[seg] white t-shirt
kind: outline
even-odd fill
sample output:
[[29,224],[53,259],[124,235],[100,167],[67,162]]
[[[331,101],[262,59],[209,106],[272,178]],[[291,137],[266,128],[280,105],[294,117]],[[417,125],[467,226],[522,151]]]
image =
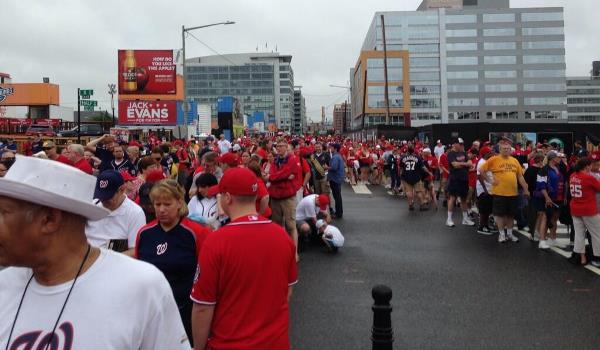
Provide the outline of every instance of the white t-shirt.
[[216,197],[208,198],[203,198],[200,202],[197,196],[194,196],[188,204],[189,215],[195,215],[203,217],[206,221],[205,220],[205,224],[210,225],[214,229],[216,229],[220,226],[218,218],[218,206]]
[[316,206],[315,201],[317,195],[313,194],[314,195],[309,195],[301,199],[296,208],[296,220],[298,221],[310,219],[315,219],[320,209]]
[[230,142],[228,140],[224,139],[225,140],[219,140],[218,142],[218,146],[221,154],[224,154],[229,152],[232,146]]
[[323,233],[323,234],[328,240],[332,242],[335,247],[342,247],[344,244],[345,240],[340,230],[336,227],[328,224]]
[[[101,254],[91,267],[77,280],[56,329],[55,337],[58,341],[58,349],[114,350],[191,349],[170,287],[162,272],[150,264],[132,259],[116,252],[101,250]],[[39,284],[33,278],[24,298],[11,339],[11,344],[21,341],[22,345],[17,349],[37,349],[42,339],[50,333],[56,321],[73,281],[56,286],[47,287]],[[0,348],[4,349],[22,294],[32,273],[30,268],[8,268],[0,272]],[[67,345],[72,339],[72,346]]]
[[434,149],[434,154],[438,160],[441,156],[441,155],[445,153],[445,146],[441,145],[442,146],[438,146],[436,145]]
[[[97,247],[106,248],[109,240],[123,239],[127,239],[129,248],[135,247],[135,243],[137,238],[137,234],[141,227],[146,224],[146,218],[142,209],[134,202],[127,197],[118,209],[112,212],[105,218],[95,221],[88,221],[85,230],[86,235],[90,244]],[[98,205],[103,206],[100,202]]]
[[[484,182],[488,193],[491,194],[492,185],[494,180],[493,175],[491,171],[487,171],[485,175],[486,179]],[[480,180],[478,179],[477,178],[476,187],[476,195],[478,196],[485,192]],[[480,168],[486,163],[486,159],[481,158],[477,164],[477,175],[478,177],[481,173]]]

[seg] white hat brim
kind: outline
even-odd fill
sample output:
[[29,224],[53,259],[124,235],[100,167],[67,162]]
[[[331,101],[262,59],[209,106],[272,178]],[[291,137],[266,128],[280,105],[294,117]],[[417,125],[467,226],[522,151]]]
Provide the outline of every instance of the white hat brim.
[[30,185],[4,178],[0,182],[0,196],[4,196],[28,202],[62,210],[74,214],[80,215],[90,220],[99,220],[107,216],[110,212],[106,209],[92,203],[58,195]]

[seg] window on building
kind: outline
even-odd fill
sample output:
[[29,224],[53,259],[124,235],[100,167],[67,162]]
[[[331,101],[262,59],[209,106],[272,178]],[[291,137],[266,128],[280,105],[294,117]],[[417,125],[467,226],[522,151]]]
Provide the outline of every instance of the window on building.
[[498,13],[494,14],[483,14],[483,22],[486,23],[507,22],[515,22],[515,14],[513,13]]
[[568,107],[568,112],[571,113],[600,113],[600,106],[595,107],[591,106],[593,107]]
[[568,100],[568,104],[600,104],[600,97],[580,97],[576,98],[569,98]]
[[473,51],[478,49],[478,44],[476,43],[447,43],[446,47],[448,51]]
[[525,41],[521,44],[523,45],[523,49],[564,49],[564,42],[562,41]]
[[466,85],[448,85],[448,92],[451,93],[472,93],[479,92],[479,85],[475,84],[470,84]]
[[435,39],[439,38],[439,28],[436,26],[432,27],[418,27],[408,28],[408,30],[404,29],[407,33],[410,40],[418,40]]
[[484,50],[512,50],[516,49],[516,43],[514,42],[485,42],[484,45]]
[[496,112],[496,119],[518,119],[518,112]]
[[454,30],[446,30],[446,37],[476,37],[477,35],[477,30],[475,29],[456,29]]
[[564,97],[526,97],[524,101],[525,105],[559,105],[566,104],[566,98]]
[[477,98],[449,98],[448,101],[448,106],[450,107],[471,106],[479,106],[479,99]]
[[543,78],[560,77],[564,78],[565,76],[565,71],[563,70],[524,70],[522,75],[526,78]]
[[497,78],[501,79],[508,78],[516,78],[517,76],[517,71],[511,70],[509,71],[485,71],[484,75],[486,79],[487,78]]
[[563,13],[561,12],[538,12],[536,13],[523,13],[521,14],[521,18],[523,22],[546,21],[563,21]]
[[516,56],[485,56],[484,59],[484,64],[488,65],[507,64],[516,64]]
[[517,90],[517,85],[515,84],[487,84],[489,85],[485,85],[485,91],[488,92],[516,92]]
[[424,53],[439,53],[439,45],[437,44],[409,44],[408,47],[409,53],[419,54]]
[[566,58],[562,55],[526,55],[524,56],[523,57],[523,63],[526,64],[547,64],[564,63]]
[[447,65],[477,65],[478,63],[478,57],[476,56],[460,56],[456,57],[447,57],[446,61]]
[[439,95],[440,93],[440,86],[438,85],[411,85],[410,88],[410,95]]
[[471,112],[450,112],[449,115],[449,119],[452,120],[475,120],[479,119],[479,112],[475,111]]
[[564,28],[562,27],[539,27],[535,28],[522,28],[522,34],[525,36],[546,35],[564,35]]
[[411,68],[424,67],[439,67],[439,58],[435,57],[411,57],[410,60],[410,66]]
[[410,80],[413,81],[439,81],[439,72],[411,72],[410,75]]
[[485,100],[485,104],[489,106],[514,106],[518,104],[518,99],[516,98],[486,98]]
[[486,36],[515,36],[515,29],[513,28],[498,28],[494,29],[484,29],[483,31],[483,35]]
[[560,83],[560,84],[556,83],[558,84],[524,84],[523,89],[525,91],[564,91],[567,89],[566,88],[565,84]]
[[440,106],[440,99],[430,98],[411,98],[411,108],[439,108]]
[[446,23],[448,24],[461,23],[477,23],[477,15],[447,15],[446,18]]
[[[450,79],[478,79],[478,72],[476,71],[450,71],[448,72],[447,73],[447,78]],[[412,80],[412,75],[411,78]]]

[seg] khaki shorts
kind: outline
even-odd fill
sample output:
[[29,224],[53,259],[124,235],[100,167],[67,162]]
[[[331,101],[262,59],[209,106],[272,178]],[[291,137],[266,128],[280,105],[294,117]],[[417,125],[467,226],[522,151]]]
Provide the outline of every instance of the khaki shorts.
[[402,185],[405,192],[409,191],[410,192],[414,191],[417,192],[423,192],[424,190],[423,183],[424,182],[420,181],[414,184],[410,184],[407,182],[403,180],[402,181]]
[[289,235],[293,235],[296,231],[295,212],[296,214],[296,196],[293,196],[286,199],[271,199],[271,203],[272,215],[271,219],[280,225],[285,228]]

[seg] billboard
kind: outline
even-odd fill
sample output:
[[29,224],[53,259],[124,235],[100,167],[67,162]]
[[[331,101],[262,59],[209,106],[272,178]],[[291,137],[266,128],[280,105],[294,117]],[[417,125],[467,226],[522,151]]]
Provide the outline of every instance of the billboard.
[[54,84],[34,83],[18,83],[16,84],[0,84],[0,105],[9,106],[34,106],[59,105],[59,86]]
[[177,121],[177,101],[119,101],[119,125],[152,125],[163,126],[176,125]]
[[175,94],[177,89],[176,74],[176,66],[174,63],[172,50],[118,50],[118,71],[119,95],[136,94]]

